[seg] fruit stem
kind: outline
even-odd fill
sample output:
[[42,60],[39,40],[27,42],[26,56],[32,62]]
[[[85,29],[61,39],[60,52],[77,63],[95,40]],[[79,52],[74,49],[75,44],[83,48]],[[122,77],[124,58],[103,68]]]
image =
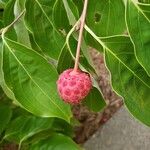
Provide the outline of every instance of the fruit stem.
[[79,62],[80,52],[82,40],[84,27],[85,23],[86,13],[87,12],[88,0],[85,0],[84,3],[83,11],[81,15],[80,21],[81,25],[80,23],[80,29],[79,34],[77,47],[76,54],[75,63],[74,67],[74,71],[75,73],[78,69]]

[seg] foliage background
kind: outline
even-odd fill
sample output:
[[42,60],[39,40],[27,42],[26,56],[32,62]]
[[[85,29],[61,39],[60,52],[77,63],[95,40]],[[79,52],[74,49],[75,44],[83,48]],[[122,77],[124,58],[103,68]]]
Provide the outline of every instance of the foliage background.
[[[4,29],[1,30],[0,53],[0,84],[2,88],[0,92],[2,96],[0,106],[1,115],[0,120],[0,130],[2,142],[11,141],[18,143],[20,148],[29,146],[31,149],[35,149],[41,145],[52,148],[56,146],[66,149],[70,146],[75,149],[80,148],[69,138],[73,136],[72,129],[74,122],[71,111],[71,107],[60,99],[56,91],[56,82],[59,74],[64,70],[73,66],[77,42],[78,33],[75,29],[75,25],[82,11],[83,1],[79,0],[25,0],[0,0],[0,27]],[[97,74],[89,54],[88,47],[90,46],[97,49],[99,52],[104,53],[106,66],[110,72],[111,76],[112,87],[117,94],[123,97],[126,106],[132,115],[150,127],[150,97],[149,93],[150,89],[150,67],[149,63],[150,57],[150,1],[141,0],[138,2],[134,0],[114,0],[105,1],[89,0],[88,11],[86,19],[85,31],[81,49],[80,68],[84,71],[89,72],[93,81],[93,89],[84,102],[92,111],[101,111],[106,105],[101,92],[95,79]],[[11,27],[5,32],[9,24],[23,11],[25,11],[24,15]]]

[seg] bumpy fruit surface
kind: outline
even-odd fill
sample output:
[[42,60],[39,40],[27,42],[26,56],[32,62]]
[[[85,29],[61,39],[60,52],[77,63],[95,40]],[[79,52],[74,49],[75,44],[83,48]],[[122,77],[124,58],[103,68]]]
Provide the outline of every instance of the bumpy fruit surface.
[[57,82],[57,86],[58,92],[61,98],[66,102],[72,104],[77,104],[87,96],[89,92],[92,87],[92,83],[90,77],[87,73],[83,72],[80,70],[79,70],[75,72],[74,73],[73,69],[69,69],[60,74],[59,78]]

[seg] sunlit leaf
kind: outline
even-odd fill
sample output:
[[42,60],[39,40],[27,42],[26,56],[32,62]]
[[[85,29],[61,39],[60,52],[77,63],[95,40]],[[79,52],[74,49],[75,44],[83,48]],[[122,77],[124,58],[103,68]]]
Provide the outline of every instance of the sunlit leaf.
[[63,0],[62,0],[67,14],[70,25],[74,25],[76,22],[78,16],[79,18],[78,14],[78,12],[77,8],[72,1],[73,0],[67,0],[69,1]]
[[18,117],[12,121],[10,123],[6,131],[4,139],[6,139],[10,141],[14,141],[16,143],[20,144],[21,147],[22,142],[23,142],[34,135],[38,133],[51,127],[53,122],[53,119],[49,119],[36,117],[32,116],[21,116],[19,117]]
[[[138,6],[136,2],[132,0],[128,0],[127,2],[126,11],[126,19],[129,33],[131,37],[132,41],[134,44],[136,55],[139,62],[145,69],[149,75],[150,77],[150,67],[149,63],[150,57],[150,18],[147,17],[147,13],[145,14],[145,11],[144,11]],[[146,12],[150,12],[150,4],[148,7],[147,5],[147,10]]]
[[[60,51],[63,46],[64,42],[64,39],[60,33],[60,32],[57,31],[52,21],[52,17],[49,12],[50,10],[51,13],[51,3],[53,2],[45,1],[34,0],[36,1],[27,0],[26,3],[26,10],[25,21],[28,28],[31,33],[33,34],[35,41],[43,52],[47,55],[55,59],[57,59],[59,55]],[[49,11],[47,10],[49,9]]]
[[40,55],[31,49],[24,47],[24,46],[5,37],[5,39],[3,36],[3,41],[5,44],[3,55],[3,64],[4,78],[7,85],[11,90],[14,94],[15,98],[22,106],[24,108],[30,112],[35,113],[33,114],[45,117],[56,117],[64,119],[68,121],[70,120],[71,114],[70,107],[61,100],[60,99],[56,91],[56,83],[58,76],[57,72],[54,67],[50,64]]
[[42,150],[48,149],[49,150],[61,150],[59,149],[64,150],[81,150],[81,149],[78,145],[73,142],[73,140],[68,137],[61,134],[55,134],[50,137],[44,140],[38,142],[32,145],[31,146],[29,149],[30,150],[36,150],[40,148]]
[[[63,2],[62,0],[57,0],[55,3],[53,10],[53,18],[55,25],[56,26],[58,30],[62,32],[63,35],[64,33],[64,37],[67,33],[65,32],[68,31],[69,27],[70,29],[69,21],[68,21],[66,12],[64,7]],[[65,18],[67,19],[64,19]]]
[[125,14],[125,7],[123,1],[124,0],[107,0],[109,1],[101,0],[90,0],[88,6],[87,21],[87,25],[91,28],[96,35],[101,37],[102,36],[108,36],[117,34],[121,34],[124,33],[125,29],[125,18],[124,20]]
[[[14,14],[14,10],[15,0],[10,0],[5,7],[3,17],[3,22],[5,27],[9,25],[11,23],[12,23],[15,17]],[[7,36],[7,37],[16,41],[17,41],[17,36],[14,28],[10,28],[12,29],[8,32],[7,32],[5,36]]]
[[105,51],[105,58],[107,66],[112,75],[111,77],[112,81],[112,85],[115,91],[124,98],[124,101],[127,107],[132,114],[134,116],[139,120],[146,124],[146,125],[150,126],[150,98],[149,94],[150,88],[150,78],[145,71],[140,65],[136,59],[134,53],[134,49],[129,37],[125,37],[119,36],[118,37],[114,37],[110,38],[102,39],[106,46]]
[[[29,47],[31,47],[29,36],[27,29],[25,28],[24,19],[24,14],[14,26],[17,36],[17,40],[18,42],[23,44]],[[19,16],[22,12],[23,10],[24,12],[25,6],[24,8],[25,2],[25,0],[16,0],[16,2],[14,6],[14,15],[16,19],[18,15]]]

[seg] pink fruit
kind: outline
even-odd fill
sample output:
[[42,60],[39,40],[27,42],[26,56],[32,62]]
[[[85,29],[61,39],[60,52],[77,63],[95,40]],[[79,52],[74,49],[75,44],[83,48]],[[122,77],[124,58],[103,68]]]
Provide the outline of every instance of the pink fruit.
[[61,73],[57,82],[57,86],[58,92],[61,98],[66,102],[72,104],[77,104],[87,96],[90,91],[90,90],[92,87],[92,83],[90,77],[87,73],[83,72],[80,70],[76,71],[76,72],[71,69],[67,69],[69,70],[65,70],[62,74]]

